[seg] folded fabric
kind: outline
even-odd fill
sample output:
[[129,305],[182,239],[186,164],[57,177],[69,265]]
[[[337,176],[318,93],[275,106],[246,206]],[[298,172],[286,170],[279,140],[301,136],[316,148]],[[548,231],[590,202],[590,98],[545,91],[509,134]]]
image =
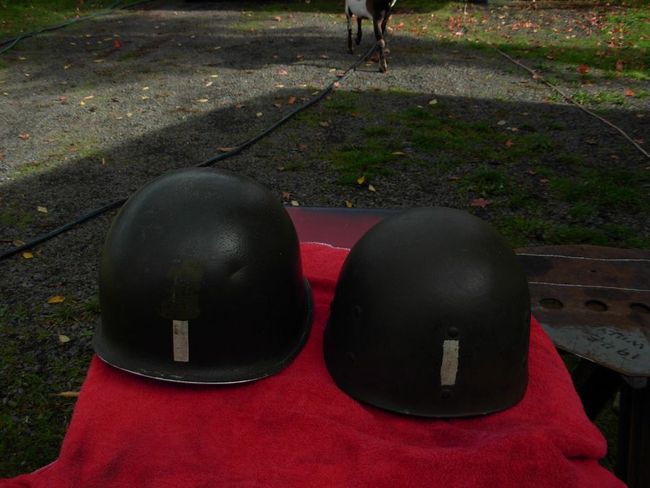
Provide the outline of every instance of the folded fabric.
[[279,374],[256,382],[229,386],[196,386],[163,383],[122,372],[93,359],[58,459],[36,472],[0,482],[1,487],[279,487],[502,487],[620,487],[625,485],[596,462],[605,455],[606,443],[596,427],[587,419],[567,371],[548,337],[533,319],[531,329],[528,391],[521,402],[508,410],[483,417],[447,420],[404,417],[356,402],[337,388],[328,374],[322,357],[322,337],[338,273],[347,251],[316,244],[302,244],[303,268],[314,292],[315,318],[309,341],[295,361]]

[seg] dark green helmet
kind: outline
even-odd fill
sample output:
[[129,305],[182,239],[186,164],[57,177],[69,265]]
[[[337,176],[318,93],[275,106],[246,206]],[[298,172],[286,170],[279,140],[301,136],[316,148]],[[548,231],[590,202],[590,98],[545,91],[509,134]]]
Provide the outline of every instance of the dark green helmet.
[[311,298],[307,282],[303,279],[298,241],[292,222],[281,203],[266,189],[250,179],[214,169],[187,169],[170,173],[155,180],[134,194],[117,215],[107,236],[101,256],[99,283],[102,320],[95,333],[94,348],[99,357],[115,367],[148,377],[187,383],[231,383],[255,380],[278,372],[298,354],[308,337],[311,317]]
[[425,417],[454,417],[485,414],[511,407],[523,397],[527,384],[527,360],[529,341],[530,301],[527,280],[513,251],[494,229],[485,222],[465,212],[447,208],[423,208],[408,211],[382,221],[365,234],[350,252],[342,268],[325,334],[324,353],[329,372],[339,387],[354,398],[391,411]]

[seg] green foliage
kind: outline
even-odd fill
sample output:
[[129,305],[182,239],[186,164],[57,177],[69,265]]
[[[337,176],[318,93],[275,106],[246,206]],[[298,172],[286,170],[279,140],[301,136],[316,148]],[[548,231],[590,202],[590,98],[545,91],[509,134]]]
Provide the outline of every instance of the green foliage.
[[650,184],[650,175],[628,171],[611,169],[603,170],[591,169],[587,170],[580,170],[575,177],[552,178],[550,185],[556,196],[570,203],[585,203],[610,209],[618,209],[636,211],[644,211],[650,209],[650,202],[648,198],[648,188]]
[[546,245],[579,244],[586,244],[630,248],[650,248],[650,239],[639,235],[632,229],[625,225],[609,223],[599,227],[590,227],[578,224],[567,224],[541,218],[534,218],[519,216],[504,216],[497,219],[495,223],[497,228],[513,247],[524,247],[533,243],[542,242]]
[[336,170],[339,175],[338,181],[343,184],[353,185],[357,184],[357,179],[363,176],[368,182],[378,175],[385,175],[391,173],[390,163],[396,160],[396,156],[392,154],[393,151],[382,142],[374,141],[366,141],[363,147],[351,146],[344,146],[341,150],[335,151],[331,154],[332,167]]
[[[82,303],[71,299],[57,306],[48,306],[46,323],[39,323],[36,318],[42,316],[43,309],[36,304],[27,309],[24,305],[0,307],[0,359],[0,384],[5,385],[0,393],[0,477],[9,477],[35,470],[56,458],[74,406],[74,400],[55,396],[58,392],[79,390],[87,369],[90,355],[89,343],[92,332],[91,323],[97,318],[98,300],[94,298]],[[76,354],[68,349],[80,341],[87,350],[85,354]],[[58,334],[63,332],[72,336],[70,343],[63,344],[58,341]]]
[[82,2],[74,0],[0,0],[0,35],[2,39],[37,30],[44,27],[61,23],[82,15],[106,8],[116,3],[116,0],[89,0]]

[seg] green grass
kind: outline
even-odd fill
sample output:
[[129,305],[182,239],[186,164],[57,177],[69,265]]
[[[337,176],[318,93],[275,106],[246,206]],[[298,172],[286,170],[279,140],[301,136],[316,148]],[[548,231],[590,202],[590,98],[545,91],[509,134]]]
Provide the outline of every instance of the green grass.
[[[0,384],[6,385],[0,395],[0,477],[8,477],[35,470],[56,458],[74,406],[74,399],[59,397],[55,394],[65,391],[78,391],[85,375],[91,355],[89,346],[93,323],[99,313],[98,300],[94,298],[84,302],[77,301],[72,297],[67,297],[66,301],[60,305],[35,304],[27,308],[23,305],[10,306],[0,306],[0,336],[4,338],[0,343]],[[70,337],[70,342],[62,344],[59,340],[59,333]],[[35,321],[43,312],[46,317],[46,321]],[[81,349],[85,350],[83,354],[77,353]]]
[[576,224],[568,224],[541,218],[533,218],[521,216],[498,217],[494,223],[497,228],[513,247],[526,247],[532,241],[541,241],[548,245],[577,244],[584,244],[633,248],[650,248],[650,238],[641,236],[633,229],[626,225],[610,223],[597,228]]
[[394,150],[384,143],[376,141],[367,141],[363,147],[353,146],[344,146],[342,149],[332,152],[329,157],[331,161],[333,169],[338,172],[338,181],[343,184],[356,185],[359,178],[364,177],[366,181],[370,181],[378,175],[386,175],[391,174],[393,170],[390,167],[390,163],[398,161],[398,156],[393,154]]
[[[45,27],[57,24],[73,19],[80,15],[86,15],[108,7],[117,2],[113,0],[0,0],[0,40],[24,33],[28,33]],[[122,2],[125,4],[134,2]]]
[[0,225],[22,229],[28,226],[34,222],[35,218],[34,214],[21,211],[13,209],[6,209],[0,212]]
[[620,77],[645,80],[650,79],[650,11],[643,2],[633,2],[624,8],[613,5],[603,5],[581,10],[582,15],[568,20],[544,10],[532,11],[525,8],[504,8],[497,5],[488,9],[469,6],[465,15],[463,5],[456,3],[437,3],[426,13],[421,13],[422,3],[416,2],[420,7],[412,9],[403,4],[398,4],[393,25],[397,32],[435,41],[439,43],[457,45],[486,50],[492,45],[518,58],[530,59],[529,64],[536,69],[549,66],[562,70],[577,79],[582,78],[576,72],[577,67],[583,64],[589,66],[590,76]]
[[597,207],[602,207],[614,210],[626,210],[638,212],[645,212],[650,210],[650,200],[648,196],[648,188],[650,188],[650,174],[611,169],[602,170],[588,169],[580,169],[575,177],[560,177],[551,179],[550,185],[558,199],[574,204],[590,204]]

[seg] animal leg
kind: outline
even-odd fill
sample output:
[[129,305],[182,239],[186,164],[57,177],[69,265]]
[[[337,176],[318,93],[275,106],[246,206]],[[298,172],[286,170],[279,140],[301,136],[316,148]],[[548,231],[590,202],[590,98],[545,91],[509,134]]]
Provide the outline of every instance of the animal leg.
[[381,18],[374,18],[373,21],[373,26],[376,39],[377,43],[377,48],[379,52],[379,71],[383,73],[387,72],[387,63],[385,57],[385,48],[386,44],[383,38],[383,35],[381,29]]
[[384,17],[381,23],[381,29],[382,35],[385,34],[386,28],[390,15],[388,12]]
[[353,54],[352,37],[351,12],[348,10],[346,10],[347,27],[348,35],[347,43],[348,45],[348,51]]
[[[387,13],[384,17],[382,22],[381,24],[381,28],[382,36],[385,35],[386,28],[388,21],[390,17],[390,13]],[[390,51],[387,47],[384,50],[386,56],[389,55]]]
[[361,41],[362,37],[362,31],[361,26],[362,22],[362,18],[358,17],[357,18],[357,27],[356,44],[359,45]]

